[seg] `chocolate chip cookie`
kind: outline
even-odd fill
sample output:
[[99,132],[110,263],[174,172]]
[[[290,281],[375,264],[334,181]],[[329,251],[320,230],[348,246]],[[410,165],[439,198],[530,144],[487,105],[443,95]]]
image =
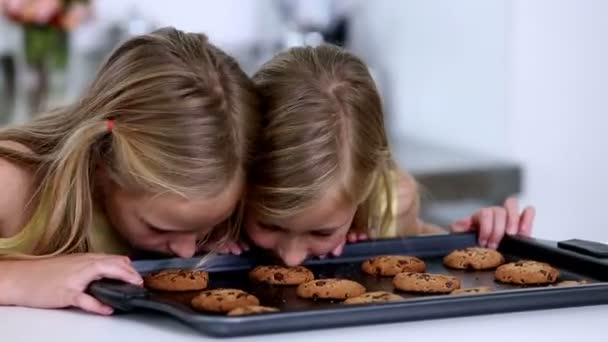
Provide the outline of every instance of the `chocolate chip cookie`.
[[255,305],[260,305],[259,300],[254,296],[244,291],[237,289],[215,289],[202,292],[191,300],[191,306],[195,309],[200,311],[223,312],[228,312],[236,308]]
[[183,291],[204,290],[208,285],[209,276],[207,272],[192,270],[167,269],[144,276],[144,284],[146,288],[163,291]]
[[356,297],[346,299],[343,304],[359,304],[378,303],[382,303],[400,301],[404,299],[402,297],[393,293],[384,291],[375,291],[371,292],[368,292]]
[[426,293],[430,294],[449,293],[459,288],[460,288],[461,283],[459,279],[453,276],[438,274],[404,272],[396,275],[393,279],[393,285],[399,290],[407,292]]
[[253,281],[258,282],[275,285],[298,285],[302,283],[310,281],[314,279],[314,275],[308,268],[301,266],[292,267],[282,266],[258,266],[249,272],[249,276]]
[[359,296],[366,292],[365,287],[358,283],[350,280],[342,279],[337,279],[325,279],[315,280],[300,284],[297,289],[296,292],[299,297],[316,300],[317,299],[325,299],[342,300],[353,297]]
[[559,276],[559,271],[546,263],[534,261],[525,260],[506,264],[505,264],[497,268],[495,275],[496,280],[506,283],[525,285],[534,284],[538,285],[543,284],[550,284],[556,282]]
[[476,247],[470,247],[472,248],[459,249],[452,252],[443,258],[443,262],[448,267],[456,269],[466,269],[481,270],[492,269],[497,267],[504,263],[505,259],[501,253],[495,250],[486,248]]
[[383,255],[374,257],[363,262],[361,268],[365,273],[376,276],[394,276],[399,273],[404,272],[424,272],[426,268],[425,263],[420,259],[414,256],[392,255]]

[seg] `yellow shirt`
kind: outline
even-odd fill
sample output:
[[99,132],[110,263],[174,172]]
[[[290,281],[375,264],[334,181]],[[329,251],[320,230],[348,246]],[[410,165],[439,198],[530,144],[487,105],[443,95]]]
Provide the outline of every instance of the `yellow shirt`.
[[[391,214],[383,233],[379,238],[389,238],[398,236],[397,222],[398,204],[399,199],[397,195],[398,193],[398,186],[397,173],[391,170],[389,184],[393,187],[391,195]],[[380,182],[377,188],[375,190],[379,193],[372,195],[376,199],[379,212],[382,216],[388,210],[387,195],[388,190],[384,182]]]
[[[390,171],[390,178],[388,182],[392,187],[391,198],[391,214],[383,234],[378,238],[404,237],[409,236],[426,235],[445,234],[447,231],[438,226],[421,221],[419,217],[420,203],[420,197],[417,182],[412,176],[395,169]],[[385,213],[388,208],[387,203],[387,190],[385,183],[381,182],[375,190],[378,191],[373,196],[381,214]]]
[[[120,254],[126,254],[130,251],[127,245],[111,226],[101,210],[95,209],[93,213],[93,224],[87,236],[90,248],[90,252],[95,253]],[[44,229],[44,222],[39,217],[47,215],[35,215],[25,227],[17,234],[9,238],[0,238],[0,255],[17,253],[26,254],[30,254],[36,246],[36,244]]]

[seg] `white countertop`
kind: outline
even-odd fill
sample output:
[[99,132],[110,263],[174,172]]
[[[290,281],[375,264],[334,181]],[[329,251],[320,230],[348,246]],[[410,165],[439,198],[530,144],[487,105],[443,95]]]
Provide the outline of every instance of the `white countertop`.
[[[279,341],[302,342],[325,341],[377,341],[381,339],[387,342],[418,341],[490,341],[495,342],[554,341],[608,341],[608,305],[574,308],[536,311],[435,320],[323,330],[227,339],[222,340],[233,342],[262,340],[266,342]],[[198,333],[177,321],[166,317],[149,314],[126,314],[110,317],[94,316],[74,310],[44,310],[10,307],[0,307],[0,340],[10,342],[16,341],[109,342],[127,341],[132,342],[152,342],[170,341],[174,342],[215,340]]]

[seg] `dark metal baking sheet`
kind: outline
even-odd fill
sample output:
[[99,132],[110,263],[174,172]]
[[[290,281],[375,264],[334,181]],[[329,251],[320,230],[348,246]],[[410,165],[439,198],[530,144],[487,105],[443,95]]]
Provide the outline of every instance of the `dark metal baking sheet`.
[[[573,287],[526,287],[501,284],[494,281],[493,271],[476,272],[452,270],[443,266],[442,257],[454,249],[475,246],[476,237],[472,234],[450,235],[364,242],[347,246],[342,257],[322,260],[311,260],[305,264],[315,273],[316,278],[346,278],[361,282],[369,291],[378,290],[392,291],[406,298],[403,302],[369,305],[346,305],[336,302],[307,300],[298,298],[295,294],[295,287],[276,287],[251,283],[248,279],[247,272],[254,265],[268,262],[255,253],[240,257],[234,256],[218,256],[207,266],[210,273],[210,288],[240,288],[257,296],[263,305],[278,307],[281,311],[277,313],[252,316],[234,317],[196,312],[189,307],[188,302],[196,293],[170,293],[154,292],[128,285],[107,281],[96,282],[91,287],[90,292],[101,300],[118,309],[126,311],[145,309],[159,311],[175,317],[203,333],[214,336],[237,336],[288,331],[404,321],[493,313],[587,305],[608,303],[608,267],[607,261],[559,249],[555,244],[520,238],[506,238],[499,248],[508,260],[530,259],[548,262],[560,269],[560,280],[587,280],[590,284]],[[462,280],[462,287],[489,286],[495,288],[495,292],[481,295],[467,296],[434,295],[424,296],[394,291],[391,278],[379,278],[362,274],[359,264],[368,257],[383,254],[394,254],[415,255],[422,258],[427,264],[428,272],[456,275]],[[134,266],[143,274],[166,268],[189,268],[196,264],[197,259],[161,259],[136,261]]]

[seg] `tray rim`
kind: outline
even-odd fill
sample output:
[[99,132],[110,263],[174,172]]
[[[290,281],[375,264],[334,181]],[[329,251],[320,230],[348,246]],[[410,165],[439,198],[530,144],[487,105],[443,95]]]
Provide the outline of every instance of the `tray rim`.
[[[253,335],[289,331],[289,327],[282,329],[276,322],[280,321],[307,320],[313,319],[317,323],[309,325],[309,329],[317,329],[381,323],[376,316],[380,311],[384,312],[382,323],[391,323],[459,316],[471,316],[488,313],[500,313],[604,304],[608,303],[608,283],[601,282],[569,287],[543,287],[514,289],[480,294],[473,296],[457,296],[435,295],[408,299],[402,302],[386,303],[375,305],[368,304],[343,306],[339,304],[336,307],[288,311],[258,315],[235,317],[201,313],[193,314],[178,307],[147,298],[146,291],[130,295],[118,293],[101,280],[91,285],[90,290],[93,295],[120,310],[146,309],[165,313],[178,319],[206,335],[222,337]],[[520,237],[507,237],[504,242],[506,246],[525,246],[542,250],[546,253],[556,253],[562,257],[573,259],[588,265],[608,270],[608,260],[595,258],[553,246],[552,242]],[[412,243],[440,241],[449,238],[475,243],[476,238],[475,234],[466,233],[436,236],[426,236],[401,239],[390,239],[372,242],[368,242],[368,246],[375,243],[382,244],[407,241]],[[133,261],[139,271],[149,269],[149,266],[160,263],[184,262],[184,258],[159,259]],[[418,318],[400,312],[419,308],[428,309],[433,306],[439,308],[452,308],[446,312],[422,315]],[[363,251],[365,243],[347,246],[344,257],[337,258],[335,262],[339,262],[345,259],[365,257],[365,253],[358,253],[357,248]],[[214,271],[214,267],[221,268],[222,260],[229,264],[238,260],[243,263],[239,267],[250,267],[243,258],[231,256],[222,256],[218,266],[211,266],[209,271]],[[249,329],[243,325],[251,326],[272,322],[276,329]],[[324,260],[309,260],[306,265],[324,264],[332,261]],[[367,321],[358,318],[347,321],[344,317],[358,317],[369,313]],[[504,302],[504,306],[486,306],[490,302]],[[318,319],[324,317],[327,321],[338,319],[339,323],[323,322]],[[524,299],[534,298],[534,302],[526,303]],[[198,259],[190,259],[191,263]]]

